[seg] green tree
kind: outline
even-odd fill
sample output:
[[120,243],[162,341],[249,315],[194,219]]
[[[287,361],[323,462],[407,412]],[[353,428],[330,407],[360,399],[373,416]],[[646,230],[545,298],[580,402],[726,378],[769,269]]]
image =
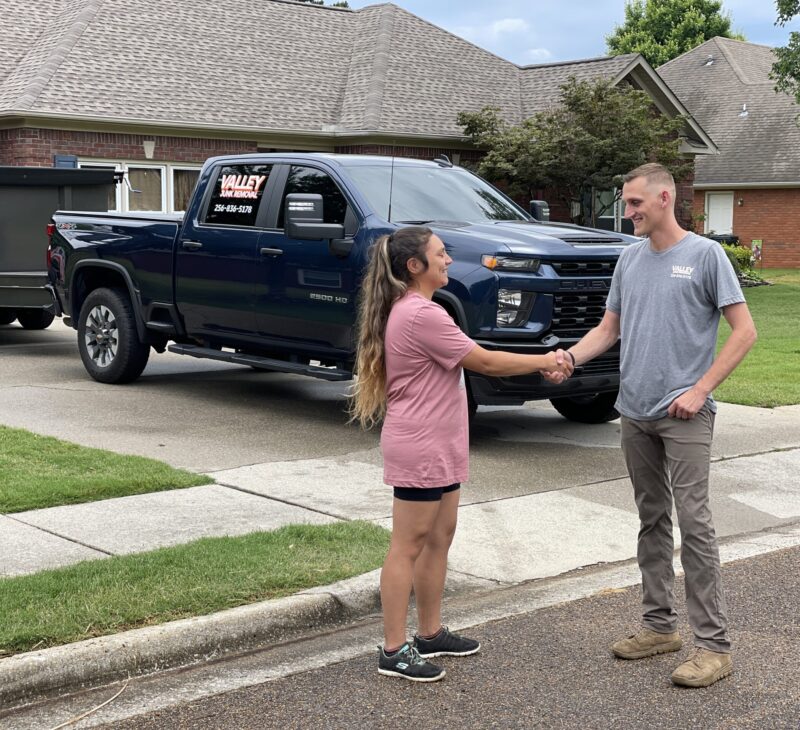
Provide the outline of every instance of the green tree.
[[681,55],[714,37],[719,36],[744,40],[741,34],[732,32],[730,15],[721,13],[722,0],[631,0],[625,4],[625,20],[623,24],[615,27],[614,32],[605,38],[610,56],[631,53],[640,53],[652,66],[656,67]]
[[457,120],[476,146],[488,151],[476,168],[478,173],[491,180],[504,183],[511,194],[533,197],[540,189],[551,189],[574,214],[573,219],[576,223],[594,222],[600,211],[590,204],[595,192],[619,188],[624,173],[648,161],[657,161],[667,166],[678,180],[684,178],[692,168],[692,163],[680,155],[680,135],[684,122],[682,118],[668,118],[656,112],[648,95],[627,85],[615,86],[610,80],[582,81],[571,78],[561,88],[561,106],[541,112],[517,125],[504,122],[496,108],[486,107],[478,112],[460,112]]
[[[792,31],[787,46],[776,48],[775,53],[777,60],[773,66],[771,76],[776,82],[776,90],[795,96],[800,105],[800,32]],[[777,25],[783,26],[794,17],[800,14],[800,0],[777,0],[776,4],[778,11]]]

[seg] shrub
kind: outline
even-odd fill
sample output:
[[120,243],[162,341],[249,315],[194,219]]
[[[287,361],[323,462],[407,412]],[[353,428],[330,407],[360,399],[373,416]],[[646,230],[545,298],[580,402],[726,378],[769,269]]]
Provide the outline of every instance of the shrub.
[[744,272],[748,272],[752,271],[754,262],[752,253],[750,249],[744,246],[736,245],[721,244],[728,257],[732,264],[734,269],[738,275]]

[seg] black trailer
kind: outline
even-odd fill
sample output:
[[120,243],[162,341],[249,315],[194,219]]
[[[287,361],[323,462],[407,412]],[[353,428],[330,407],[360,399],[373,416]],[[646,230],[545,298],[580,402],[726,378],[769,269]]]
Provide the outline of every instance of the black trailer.
[[46,261],[48,242],[46,227],[55,210],[108,210],[110,197],[115,193],[116,175],[114,170],[20,167],[0,166],[0,325],[9,324],[16,320],[27,329],[45,329],[54,319],[54,301],[47,276]]

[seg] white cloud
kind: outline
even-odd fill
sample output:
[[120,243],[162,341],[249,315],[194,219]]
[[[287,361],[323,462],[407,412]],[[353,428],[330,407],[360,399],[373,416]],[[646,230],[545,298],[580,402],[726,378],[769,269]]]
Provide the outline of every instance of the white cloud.
[[553,53],[549,50],[545,48],[530,48],[524,54],[524,58],[527,62],[536,63],[547,61],[553,57]]
[[478,45],[486,46],[496,42],[504,36],[511,34],[524,33],[529,31],[529,25],[524,19],[518,18],[504,18],[493,22],[486,26],[459,26],[452,29],[455,34]]
[[490,27],[492,34],[496,37],[502,34],[509,33],[525,32],[528,31],[529,27],[528,23],[523,19],[519,18],[507,18],[492,22]]

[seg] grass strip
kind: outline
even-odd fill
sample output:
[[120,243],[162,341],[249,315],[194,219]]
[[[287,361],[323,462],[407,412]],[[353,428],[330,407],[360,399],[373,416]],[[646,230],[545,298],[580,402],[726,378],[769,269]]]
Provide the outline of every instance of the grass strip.
[[173,468],[162,462],[144,457],[123,455],[99,449],[89,448],[22,430],[0,426],[0,513],[10,513],[61,505],[82,503],[111,498],[208,484],[214,481],[207,476]]
[[307,588],[328,584],[380,567],[389,544],[389,531],[368,522],[355,521],[320,525],[290,525],[274,531],[255,533],[240,537],[206,538],[184,545],[130,555],[82,562],[73,566],[24,576],[0,579],[0,655],[38,649],[183,618],[205,614],[258,601],[285,596]]
[[[744,292],[758,331],[758,342],[744,360],[725,382],[715,390],[715,398],[722,401],[750,406],[773,407],[800,403],[800,269],[772,269],[761,272],[762,276],[775,285],[745,288]],[[719,348],[726,341],[731,329],[723,322],[720,327]]]

